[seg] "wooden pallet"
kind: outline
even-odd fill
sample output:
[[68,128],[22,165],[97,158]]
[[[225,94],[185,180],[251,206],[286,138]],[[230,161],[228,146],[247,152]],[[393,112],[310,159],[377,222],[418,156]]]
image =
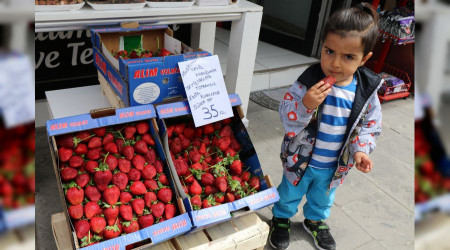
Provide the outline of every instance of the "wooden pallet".
[[[170,240],[150,247],[143,246],[134,249],[159,250],[198,250],[210,248],[215,250],[226,249],[243,249],[241,250],[255,249],[262,250],[266,244],[269,232],[269,226],[258,217],[256,213],[251,213],[229,221],[219,224],[215,226],[186,235],[177,237]],[[70,240],[66,219],[63,213],[52,214],[52,228],[58,250],[69,250],[73,249]]]

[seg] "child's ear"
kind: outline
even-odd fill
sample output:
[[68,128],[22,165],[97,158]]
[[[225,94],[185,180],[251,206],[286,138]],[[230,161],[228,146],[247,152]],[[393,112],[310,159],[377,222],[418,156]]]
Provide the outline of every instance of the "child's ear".
[[366,61],[370,59],[373,54],[372,52],[369,52],[362,60],[360,64],[360,66],[363,66],[366,62]]

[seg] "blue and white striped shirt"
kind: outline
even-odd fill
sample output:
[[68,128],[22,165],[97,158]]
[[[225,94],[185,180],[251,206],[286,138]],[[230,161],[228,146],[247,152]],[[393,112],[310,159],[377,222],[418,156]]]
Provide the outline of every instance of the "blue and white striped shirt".
[[348,120],[352,107],[355,95],[357,82],[355,77],[352,82],[345,86],[333,86],[331,91],[325,99],[324,102],[323,112],[315,145],[309,166],[323,169],[330,168],[335,168],[338,164],[337,159],[343,144]]

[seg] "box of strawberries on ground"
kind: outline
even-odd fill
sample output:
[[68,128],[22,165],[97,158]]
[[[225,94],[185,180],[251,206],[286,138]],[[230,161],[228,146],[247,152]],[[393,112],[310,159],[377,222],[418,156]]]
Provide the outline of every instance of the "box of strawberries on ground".
[[165,148],[166,155],[177,190],[185,206],[191,217],[193,225],[192,231],[199,230],[264,207],[274,203],[279,200],[278,192],[271,182],[269,176],[264,176],[254,147],[242,121],[243,115],[240,98],[237,94],[228,95],[233,108],[234,116],[217,122],[195,127],[189,106],[188,100],[156,106],[161,139]]
[[173,37],[173,31],[166,25],[153,25],[136,26],[130,25],[134,27],[127,27],[92,29],[91,31],[94,55],[94,63],[98,70],[106,79],[116,93],[127,106],[131,106],[160,103],[167,98],[186,98],[178,64],[180,62],[200,57],[210,56],[210,53],[203,51],[196,51]]
[[163,148],[159,138],[155,111],[152,105],[141,106],[118,109],[103,109],[86,114],[46,121],[47,131],[54,168],[68,224],[71,239],[76,249],[132,249],[143,245],[150,246],[187,232],[191,229],[191,221],[178,194],[171,178]]

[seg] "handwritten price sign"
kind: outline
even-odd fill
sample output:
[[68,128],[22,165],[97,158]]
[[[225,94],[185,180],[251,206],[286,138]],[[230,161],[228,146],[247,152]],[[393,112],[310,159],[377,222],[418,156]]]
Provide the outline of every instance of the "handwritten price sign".
[[220,66],[219,60],[217,55],[213,56],[205,57],[178,63],[186,92],[189,104],[194,120],[194,122],[196,127],[222,120],[233,116],[233,112],[224,81],[222,72]]

